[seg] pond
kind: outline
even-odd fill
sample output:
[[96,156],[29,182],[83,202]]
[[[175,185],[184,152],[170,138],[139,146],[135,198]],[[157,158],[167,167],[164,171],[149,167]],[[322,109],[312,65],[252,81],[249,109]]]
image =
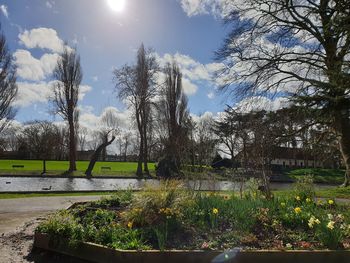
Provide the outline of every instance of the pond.
[[[47,192],[52,191],[52,192],[97,191],[102,191],[125,190],[129,189],[136,190],[143,188],[145,184],[158,185],[160,180],[154,179],[116,178],[93,178],[89,179],[85,178],[60,178],[38,177],[12,177],[0,177],[0,192]],[[189,181],[184,181],[184,185],[189,188],[199,190],[232,190],[239,191],[241,185],[237,182],[225,181],[203,180],[202,181],[196,180],[191,180]],[[276,183],[274,181],[271,185],[272,190],[278,190],[289,189],[293,187],[293,184],[289,183]],[[329,188],[333,186],[322,184],[315,186],[318,188]]]

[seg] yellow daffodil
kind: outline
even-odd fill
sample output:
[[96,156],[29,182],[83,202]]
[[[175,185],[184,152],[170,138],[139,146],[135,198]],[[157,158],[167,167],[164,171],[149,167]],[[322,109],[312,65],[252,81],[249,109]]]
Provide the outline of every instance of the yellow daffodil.
[[298,202],[299,201],[301,200],[300,196],[296,196],[295,198]]
[[129,221],[131,222],[128,222],[127,226],[130,230],[133,226],[133,222]]
[[320,220],[315,217],[316,216],[311,216],[308,222],[308,224],[309,228],[314,228],[312,227],[316,224],[320,224]]
[[327,228],[331,230],[335,229],[334,228],[334,226],[335,222],[333,221],[329,221],[328,225],[327,223]]
[[335,204],[334,203],[334,201],[330,199],[329,201],[328,199],[328,204],[331,205]]
[[215,215],[219,213],[217,212],[219,212],[217,208],[213,208],[212,211],[212,213]]
[[301,213],[302,209],[299,207],[295,207],[297,208],[294,208],[295,213],[297,214]]
[[310,198],[306,198],[306,202],[309,203],[311,203],[312,200]]
[[322,205],[323,203],[323,201],[322,200],[318,200],[317,203],[317,205]]

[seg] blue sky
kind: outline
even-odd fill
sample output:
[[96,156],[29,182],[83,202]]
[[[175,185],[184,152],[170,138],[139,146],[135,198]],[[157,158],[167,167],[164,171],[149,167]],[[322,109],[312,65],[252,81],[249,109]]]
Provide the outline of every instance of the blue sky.
[[215,113],[223,110],[228,100],[215,92],[216,82],[211,79],[211,75],[219,65],[213,61],[214,51],[219,48],[225,35],[225,27],[213,12],[215,6],[211,0],[202,1],[188,0],[127,0],[123,12],[112,11],[106,0],[49,0],[9,0],[0,2],[2,29],[6,35],[9,47],[14,54],[18,68],[19,98],[16,104],[19,110],[16,119],[21,122],[37,119],[58,119],[48,113],[49,107],[47,97],[50,93],[50,75],[59,50],[57,43],[67,41],[70,46],[76,46],[81,58],[84,77],[82,82],[84,95],[80,101],[82,113],[90,116],[98,116],[108,107],[114,107],[122,113],[126,108],[116,97],[112,80],[112,69],[134,61],[136,50],[142,42],[148,47],[154,48],[161,64],[175,57],[184,73],[184,87],[189,97],[189,105],[191,112],[198,115],[207,111]]

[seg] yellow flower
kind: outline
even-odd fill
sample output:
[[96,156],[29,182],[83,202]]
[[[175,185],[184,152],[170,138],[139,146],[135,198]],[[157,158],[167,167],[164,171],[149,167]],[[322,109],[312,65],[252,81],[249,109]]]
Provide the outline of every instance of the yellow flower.
[[212,213],[216,215],[217,213],[218,215],[218,211],[219,212],[217,208],[213,208],[212,211]]
[[327,223],[327,228],[329,228],[331,230],[335,229],[334,228],[334,226],[335,222],[333,221],[329,221],[328,225]]
[[133,226],[133,222],[129,221],[127,225],[127,227],[131,229]]
[[309,203],[312,201],[310,198],[306,198],[306,202]]
[[300,196],[296,196],[295,198],[298,202],[299,201],[301,200]]
[[331,205],[335,204],[334,203],[334,201],[330,199],[329,201],[328,199],[328,204]]
[[301,213],[302,209],[299,207],[295,207],[297,208],[294,208],[295,213],[297,214]]
[[283,201],[280,205],[283,207],[287,206],[286,205],[285,201],[284,203]]
[[314,224],[320,224],[320,220],[315,217],[316,216],[311,216],[311,217],[308,222],[308,226],[311,228],[313,228]]

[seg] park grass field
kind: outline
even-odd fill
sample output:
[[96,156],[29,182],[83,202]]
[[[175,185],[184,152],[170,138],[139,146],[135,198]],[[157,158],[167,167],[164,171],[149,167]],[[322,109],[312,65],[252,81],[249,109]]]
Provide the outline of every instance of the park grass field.
[[296,179],[302,177],[306,175],[312,175],[314,179],[314,182],[320,183],[339,184],[343,183],[345,171],[340,169],[334,169],[314,168],[304,168],[300,169],[293,169],[287,172],[286,174],[289,178]]
[[[40,175],[43,170],[43,161],[39,160],[0,160],[0,175],[15,175],[19,174],[28,175]],[[97,176],[101,175],[130,176],[135,175],[137,164],[136,162],[96,162],[93,172],[93,175]],[[47,175],[61,175],[68,169],[69,165],[69,161],[46,161],[46,165]],[[88,166],[89,162],[87,161],[76,161],[77,171],[73,174],[76,176],[83,175]],[[149,169],[151,173],[155,170],[155,163],[149,163]],[[23,168],[13,168],[13,165],[23,165]],[[104,169],[101,167],[107,167],[110,169]]]

